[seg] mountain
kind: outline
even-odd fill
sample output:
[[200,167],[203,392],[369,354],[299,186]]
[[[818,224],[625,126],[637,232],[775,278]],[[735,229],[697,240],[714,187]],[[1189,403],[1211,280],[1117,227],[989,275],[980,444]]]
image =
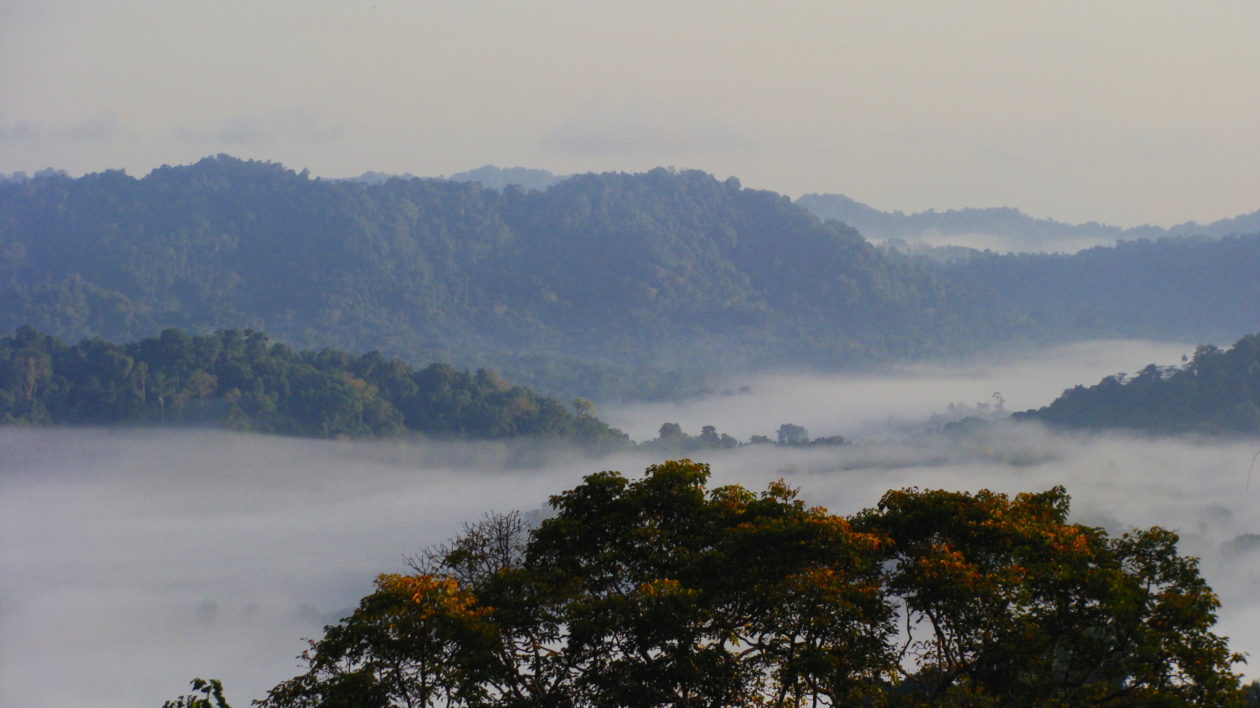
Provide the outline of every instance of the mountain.
[[868,238],[900,244],[903,249],[915,244],[969,246],[979,250],[1030,252],[1073,252],[1100,245],[1112,245],[1125,240],[1156,239],[1168,236],[1208,236],[1217,238],[1231,235],[1260,233],[1260,210],[1229,219],[1223,219],[1206,225],[1190,222],[1169,228],[1148,225],[1126,229],[1099,223],[1069,224],[1049,219],[1034,218],[1010,207],[918,212],[907,214],[900,211],[884,212],[840,194],[806,194],[795,202],[823,219],[834,219],[854,227]]
[[693,170],[574,175],[542,191],[487,188],[477,182],[410,178],[370,182],[315,179],[274,164],[218,156],[191,165],[159,168],[139,180],[116,170],[73,179],[55,175],[0,186],[0,329],[30,326],[70,340],[93,336],[132,341],[172,327],[200,334],[226,328],[263,330],[296,348],[330,348],[498,370],[518,382],[569,398],[662,397],[703,390],[716,372],[772,366],[853,367],[891,360],[962,355],[995,345],[1131,336],[1216,341],[1259,329],[1260,237],[1207,240],[1166,239],[1066,256],[984,256],[947,266],[878,249],[847,225],[819,219],[786,197]]
[[32,175],[23,171],[19,171],[12,173],[0,173],[0,183],[6,183],[11,182],[18,183],[30,181],[32,179],[41,179],[57,177],[68,177],[69,175],[64,170],[48,169],[38,170]]
[[699,172],[580,175],[542,192],[500,191],[448,180],[392,179],[376,184],[312,179],[278,165],[219,156],[188,166],[159,168],[140,180],[116,171],[0,186],[0,293],[8,305],[0,316],[0,327],[31,325],[59,336],[135,339],[172,326],[200,333],[228,327],[264,330],[296,346],[384,352],[409,359],[516,370],[554,369],[560,377],[582,376],[583,395],[633,379],[635,387],[672,392],[686,389],[686,377],[667,374],[645,385],[640,371],[709,371],[723,364],[799,360],[839,363],[932,353],[945,346],[926,331],[943,295],[936,284],[906,262],[882,257],[851,228],[823,224],[778,194],[749,190]]
[[982,286],[1030,320],[1020,327],[1035,332],[1086,339],[1124,338],[1179,339],[1201,342],[1229,341],[1260,328],[1260,233],[1247,236],[1209,237],[1179,237],[1123,242],[1114,247],[1096,247],[1073,254],[1012,254],[978,253],[969,258],[931,266],[929,270],[945,283],[961,287]]
[[[452,174],[444,179],[457,182],[476,182],[487,188],[500,191],[510,186],[516,186],[526,190],[544,190],[567,177],[556,175],[546,170],[517,167],[500,168],[494,165],[486,165],[476,169]],[[392,179],[407,180],[420,179],[412,173],[393,174],[376,171],[367,171],[356,177],[346,178],[337,181],[355,182],[372,185],[378,185]],[[0,175],[0,182],[5,180],[4,175]],[[30,179],[20,173],[23,179]]]
[[1099,430],[1124,429],[1156,433],[1260,434],[1260,334],[1245,336],[1225,351],[1209,345],[1200,346],[1185,366],[1160,368],[1152,363],[1132,377],[1122,375],[1110,376],[1091,387],[1077,386],[1068,390],[1047,407],[1015,414],[1013,419],[1040,421],[1056,427]]
[[556,175],[546,170],[517,167],[501,168],[491,164],[473,170],[452,174],[447,179],[460,182],[476,182],[487,188],[498,190],[514,185],[526,190],[544,190],[567,177]]
[[461,372],[441,363],[417,369],[373,351],[358,357],[330,349],[298,352],[255,331],[226,330],[194,337],[176,329],[164,330],[161,335],[125,345],[87,338],[74,346],[26,327],[0,339],[0,423],[83,425],[211,425],[240,430],[318,437],[425,437],[479,439],[529,437],[565,440],[601,450],[629,445],[628,437],[585,412],[570,413],[563,405],[523,387],[510,385],[492,371]]

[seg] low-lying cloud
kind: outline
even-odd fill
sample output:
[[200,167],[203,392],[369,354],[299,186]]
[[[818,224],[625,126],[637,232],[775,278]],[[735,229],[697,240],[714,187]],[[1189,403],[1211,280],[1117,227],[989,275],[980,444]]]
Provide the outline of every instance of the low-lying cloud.
[[634,403],[600,409],[599,416],[637,440],[654,438],[663,422],[679,422],[687,433],[696,434],[707,424],[742,441],[756,434],[773,436],[779,425],[789,423],[805,426],[813,436],[842,435],[851,439],[871,436],[888,437],[891,423],[916,421],[946,410],[949,404],[996,407],[999,397],[1009,412],[1046,406],[1064,390],[1078,384],[1092,385],[1108,374],[1138,371],[1148,364],[1179,365],[1182,356],[1193,352],[1195,344],[1125,340],[1079,343],[1029,351],[995,353],[960,365],[918,364],[894,367],[877,373],[823,375],[803,373],[774,373],[732,378],[719,386],[718,395],[677,402]]
[[[487,510],[538,509],[550,495],[573,487],[586,474],[608,468],[635,475],[660,458],[639,452],[594,459],[561,451],[522,450],[505,445],[316,441],[190,430],[0,430],[0,705],[152,706],[183,691],[192,676],[222,677],[233,702],[244,703],[297,672],[302,640],[350,611],[378,573],[405,570],[404,556],[447,538]],[[1260,652],[1260,481],[1247,486],[1249,466],[1260,440],[1155,440],[1114,435],[1084,436],[1051,433],[1034,426],[999,428],[963,441],[937,436],[878,435],[872,423],[858,444],[829,448],[756,446],[696,455],[714,466],[713,484],[741,483],[755,490],[780,477],[801,488],[803,499],[844,514],[875,505],[884,491],[905,486],[1014,492],[1066,485],[1073,498],[1073,519],[1115,531],[1158,524],[1181,532],[1183,551],[1202,557],[1202,570],[1223,600],[1219,628],[1239,651]],[[834,420],[861,419],[855,408],[877,421],[939,409],[958,395],[947,381],[976,380],[981,399],[1014,375],[1012,368],[985,364],[1001,384],[970,369],[911,377],[905,371],[831,399]],[[724,397],[729,418],[707,420],[733,430],[758,430],[762,420],[755,394]],[[823,421],[824,396],[798,405]],[[1102,372],[1111,372],[1112,357],[1133,354],[1101,352]],[[671,420],[685,420],[681,410],[655,410]],[[840,425],[814,434],[851,433]]]

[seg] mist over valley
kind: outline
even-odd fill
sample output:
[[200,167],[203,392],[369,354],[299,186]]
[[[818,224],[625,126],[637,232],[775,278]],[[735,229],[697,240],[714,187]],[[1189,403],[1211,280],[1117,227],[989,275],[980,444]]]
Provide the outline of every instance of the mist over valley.
[[[301,641],[348,613],[378,573],[405,571],[404,558],[451,536],[487,511],[543,512],[548,496],[573,487],[586,474],[614,468],[634,477],[661,456],[642,450],[595,457],[557,445],[542,449],[527,442],[436,442],[315,440],[197,430],[0,428],[0,576],[6,600],[0,611],[0,703],[123,706],[156,703],[178,691],[187,676],[212,675],[223,679],[234,702],[257,696],[294,672]],[[752,446],[695,453],[713,466],[714,484],[739,483],[756,490],[781,477],[801,490],[802,498],[841,514],[873,506],[884,491],[908,486],[958,490],[1035,491],[1063,484],[1072,496],[1072,520],[1117,532],[1157,524],[1180,532],[1183,552],[1201,557],[1203,574],[1223,600],[1218,629],[1237,651],[1260,651],[1260,606],[1251,590],[1260,579],[1260,481],[1249,480],[1249,466],[1260,439],[1164,438],[1055,433],[1027,423],[957,440],[926,432],[951,403],[992,403],[991,394],[1000,389],[1012,409],[1044,403],[1069,384],[1135,368],[1136,361],[1177,363],[1186,346],[1141,342],[1097,342],[1049,351],[1042,366],[1026,359],[979,361],[960,367],[924,365],[856,377],[769,376],[748,380],[748,392],[669,404],[605,406],[598,413],[643,440],[663,421],[679,421],[691,434],[707,423],[735,434],[772,434],[780,422],[804,424],[813,435],[841,434],[855,442],[839,447]],[[68,680],[63,666],[81,667]]]
[[[807,500],[843,515],[870,509],[886,491],[908,487],[1015,494],[1067,487],[1074,521],[1118,534],[1157,525],[1173,529],[1222,602],[1217,629],[1236,651],[1258,652],[1260,531],[1250,466],[1260,446],[1256,344],[1260,234],[1168,235],[1074,253],[937,252],[877,246],[846,223],[823,221],[788,198],[693,170],[578,175],[536,190],[470,181],[379,177],[334,181],[222,155],[135,179],[120,173],[42,176],[0,184],[0,287],[10,304],[0,321],[15,331],[0,341],[0,566],[5,602],[0,608],[0,703],[154,705],[195,675],[220,677],[234,700],[259,697],[295,672],[302,641],[348,615],[379,573],[406,572],[406,558],[451,537],[486,513],[519,510],[533,523],[551,514],[546,500],[604,469],[632,477],[665,458],[689,457],[712,465],[714,483],[762,489],[781,477]],[[1143,409],[1186,413],[1183,420],[1125,418],[1158,390],[1180,398]]]

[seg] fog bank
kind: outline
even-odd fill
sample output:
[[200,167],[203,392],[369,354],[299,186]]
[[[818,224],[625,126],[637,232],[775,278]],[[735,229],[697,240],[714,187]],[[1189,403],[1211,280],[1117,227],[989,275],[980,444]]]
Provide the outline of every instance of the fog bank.
[[773,436],[783,422],[805,426],[813,437],[842,435],[848,438],[887,437],[891,423],[907,423],[945,412],[950,403],[996,405],[994,394],[1001,394],[1008,412],[1046,406],[1066,389],[1078,384],[1092,385],[1110,374],[1136,372],[1148,364],[1178,365],[1183,355],[1192,354],[1196,344],[1130,340],[1072,343],[1035,351],[997,353],[962,364],[917,364],[892,367],[878,373],[831,374],[773,373],[729,379],[719,386],[717,395],[676,402],[635,403],[601,408],[596,414],[637,441],[655,438],[663,422],[678,422],[688,434],[698,434],[703,425],[715,425],[718,430],[744,442],[753,434]]
[[[323,626],[350,612],[377,573],[405,570],[404,556],[447,538],[487,510],[535,509],[591,472],[616,468],[633,477],[660,458],[640,453],[593,459],[570,453],[485,444],[417,444],[303,440],[191,430],[52,430],[3,428],[0,439],[0,705],[154,706],[184,691],[192,676],[222,678],[232,702],[241,706],[299,670],[295,657]],[[856,381],[769,377],[752,382],[751,392],[666,408],[603,412],[651,421],[650,434],[662,420],[680,421],[693,434],[704,423],[733,434],[770,433],[783,421],[806,425],[814,435],[843,434],[860,442],[832,449],[756,446],[696,455],[713,466],[715,484],[739,482],[757,490],[781,476],[801,489],[804,500],[844,514],[875,505],[884,491],[909,485],[960,490],[1032,491],[1063,483],[1073,497],[1073,519],[1115,531],[1158,524],[1181,532],[1183,552],[1201,556],[1203,572],[1224,602],[1218,631],[1232,637],[1233,649],[1260,654],[1260,481],[1247,478],[1260,441],[1168,440],[1051,434],[1035,426],[995,427],[973,438],[910,437],[914,422],[954,401],[982,401],[1001,390],[1011,409],[1044,404],[1063,387],[1078,381],[1063,357],[1026,364],[988,364],[956,370],[917,368]],[[1080,349],[1072,367],[1092,357],[1096,376],[1180,359],[1100,347]],[[904,420],[882,430],[878,424],[892,415]]]

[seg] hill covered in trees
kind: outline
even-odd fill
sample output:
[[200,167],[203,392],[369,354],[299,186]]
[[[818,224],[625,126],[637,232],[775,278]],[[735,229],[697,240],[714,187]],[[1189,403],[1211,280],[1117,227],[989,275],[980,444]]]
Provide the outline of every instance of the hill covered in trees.
[[440,363],[417,369],[373,351],[358,357],[330,349],[298,352],[255,331],[226,330],[194,337],[176,329],[164,330],[161,335],[125,345],[88,338],[73,346],[27,327],[0,339],[0,423],[93,425],[178,424],[213,425],[239,430],[321,437],[360,436],[418,436],[481,439],[528,436],[564,440],[601,450],[629,444],[626,436],[585,412],[570,412],[563,405],[523,387],[509,385],[495,373],[481,369],[471,374]]
[[28,325],[60,337],[135,340],[172,326],[193,332],[254,328],[301,349],[329,347],[502,371],[516,381],[570,397],[662,397],[704,389],[706,372],[786,365],[834,368],[892,360],[967,354],[995,344],[1064,341],[1100,335],[1221,340],[1260,328],[1252,294],[1260,288],[1260,235],[1223,242],[1158,242],[1053,260],[988,257],[948,268],[877,249],[848,225],[820,220],[785,197],[691,170],[577,175],[539,192],[448,180],[384,179],[380,182],[319,180],[274,164],[217,156],[186,166],[160,168],[141,179],[110,171],[74,179],[54,174],[0,185],[0,329]]
[[1214,238],[1201,237],[1171,237],[1153,241],[1125,242],[1110,248],[1097,247],[1074,254],[979,254],[973,258],[933,267],[932,272],[944,281],[962,286],[984,283],[1046,332],[1071,332],[1082,338],[1131,337],[1157,339],[1183,337],[1192,341],[1229,341],[1260,329],[1260,277],[1260,234]]
[[1189,361],[1181,367],[1161,367],[1151,364],[1131,377],[1121,375],[1109,376],[1093,387],[1075,386],[1044,408],[1014,414],[1015,420],[1035,420],[1059,427],[1090,429],[1126,429],[1157,433],[1260,434],[1260,334],[1245,336],[1225,351],[1209,345],[1200,346]]

